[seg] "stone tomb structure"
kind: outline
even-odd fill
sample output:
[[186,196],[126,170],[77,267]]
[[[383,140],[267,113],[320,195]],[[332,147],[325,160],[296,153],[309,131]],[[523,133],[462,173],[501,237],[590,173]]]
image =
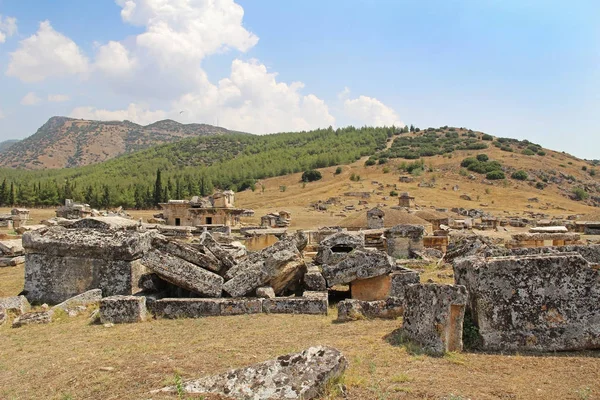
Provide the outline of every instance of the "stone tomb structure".
[[180,226],[203,226],[220,225],[232,227],[240,225],[240,218],[247,210],[234,207],[234,201],[235,195],[233,191],[228,190],[223,192],[218,192],[210,196],[202,198],[195,197],[190,200],[171,200],[168,202],[159,204],[162,210],[162,214],[161,218],[165,220],[167,225]]

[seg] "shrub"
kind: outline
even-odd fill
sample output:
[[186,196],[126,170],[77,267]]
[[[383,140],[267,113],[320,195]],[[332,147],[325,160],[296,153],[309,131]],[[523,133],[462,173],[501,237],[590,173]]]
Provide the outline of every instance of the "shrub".
[[532,156],[536,154],[536,153],[531,150],[532,149],[527,148],[521,151],[523,152],[521,152],[523,155]]
[[527,180],[528,176],[528,175],[525,171],[521,170],[515,172],[510,176],[514,179],[523,181]]
[[478,154],[480,155],[476,155],[478,156],[476,157],[478,161],[485,162],[489,160],[489,157],[485,154]]
[[304,182],[309,182],[316,181],[322,179],[322,176],[320,172],[316,170],[306,170],[302,175],[301,180]]
[[360,175],[358,175],[354,173],[352,173],[350,177],[351,182],[352,181],[356,181],[356,182],[360,181],[361,178]]
[[335,175],[338,175],[342,173],[342,167],[338,166],[335,171]]
[[464,176],[468,176],[468,174],[467,170],[466,170],[462,168],[459,171],[459,175]]
[[482,140],[487,141],[493,141],[493,136],[492,136],[488,134],[483,134],[482,136]]
[[497,170],[495,170],[488,173],[487,172],[486,179],[491,180],[498,180],[505,179],[505,175],[503,171]]
[[384,164],[388,162],[388,159],[386,158],[381,158],[378,160],[378,164],[380,165]]
[[579,201],[586,200],[589,196],[589,195],[584,189],[580,188],[574,188],[573,191],[574,196],[575,194],[575,199]]
[[471,165],[477,163],[478,160],[476,158],[470,157],[469,158],[465,158],[461,163],[461,167],[467,168]]
[[499,148],[503,151],[509,152],[513,152],[513,150],[510,146],[506,145],[504,145]]
[[587,171],[587,166],[583,166],[581,167],[582,171]]
[[390,168],[388,167],[384,167],[382,171],[383,171],[384,174],[386,174],[390,172]]
[[593,177],[594,176],[596,175],[596,170],[594,169],[592,169],[589,171],[589,175]]
[[546,186],[545,184],[541,182],[537,182],[535,187],[537,188],[535,189],[543,190]]
[[372,158],[368,159],[365,163],[365,166],[371,166],[376,164],[376,163],[375,159],[370,159]]
[[394,190],[393,189],[390,193],[390,196],[394,197],[398,196],[398,192]]
[[542,150],[538,150],[537,154],[540,156],[545,156],[546,154],[546,152]]

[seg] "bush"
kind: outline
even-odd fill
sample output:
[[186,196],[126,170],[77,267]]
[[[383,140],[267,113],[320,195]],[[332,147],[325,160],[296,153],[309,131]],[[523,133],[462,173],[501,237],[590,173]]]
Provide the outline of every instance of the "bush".
[[336,169],[334,174],[337,175],[341,174],[342,172],[342,167],[338,166]]
[[459,171],[459,175],[464,176],[468,176],[468,174],[467,170],[466,170],[462,168]]
[[513,152],[513,150],[510,146],[506,145],[504,145],[499,148],[503,151],[509,152]]
[[581,167],[582,171],[587,171],[587,166],[583,166]]
[[594,169],[592,169],[589,171],[589,175],[593,177],[594,176],[596,175],[596,170]]
[[394,190],[393,189],[390,193],[390,196],[394,197],[398,196],[398,192]]
[[301,180],[304,182],[309,182],[316,181],[322,179],[322,176],[320,172],[316,170],[306,170],[302,175]]
[[382,171],[385,175],[386,174],[390,172],[390,168],[388,167],[384,167]]
[[510,176],[514,179],[524,181],[528,179],[528,175],[525,171],[521,170],[515,172]]
[[540,156],[545,156],[546,154],[546,152],[542,150],[538,150],[537,154]]
[[492,136],[488,134],[483,134],[482,136],[482,140],[487,141],[493,141],[493,136]]
[[388,159],[386,158],[381,158],[378,160],[378,164],[381,165],[387,163]]
[[532,156],[536,154],[535,152],[528,148],[525,149],[521,151],[523,152],[521,152],[523,155]]
[[358,175],[354,173],[352,173],[350,177],[351,182],[352,181],[356,181],[356,182],[360,181],[361,178],[360,175]]
[[376,163],[375,159],[370,159],[372,158],[368,159],[365,163],[365,166],[371,166],[376,164]]
[[469,158],[465,158],[461,163],[461,167],[467,168],[471,165],[477,163],[478,160],[476,158],[470,157]]
[[498,180],[505,179],[505,175],[503,171],[497,170],[495,170],[488,173],[487,172],[486,179],[491,180]]
[[535,189],[543,190],[546,186],[545,184],[541,182],[537,182],[535,187],[537,188]]
[[589,196],[589,195],[584,189],[580,188],[574,188],[573,191],[574,196],[575,194],[575,199],[579,201],[586,200]]
[[489,157],[485,154],[480,154],[476,156],[477,160],[481,162],[485,162],[489,160]]

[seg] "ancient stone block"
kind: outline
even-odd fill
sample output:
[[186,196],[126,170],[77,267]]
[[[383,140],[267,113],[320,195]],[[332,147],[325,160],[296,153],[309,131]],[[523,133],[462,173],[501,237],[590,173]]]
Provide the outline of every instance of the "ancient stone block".
[[365,239],[364,234],[360,233],[338,232],[323,239],[319,245],[318,251],[315,259],[315,263],[320,264],[334,264],[344,259],[350,253],[354,250],[365,248]]
[[15,257],[1,257],[0,260],[0,267],[10,267],[20,265],[24,263],[25,261],[25,257],[23,256],[19,256]]
[[371,278],[354,280],[350,283],[351,295],[352,299],[367,301],[385,300],[389,297],[391,286],[391,276],[388,274],[383,275]]
[[210,253],[219,261],[221,265],[220,269],[221,273],[225,273],[235,266],[236,263],[230,252],[223,248],[208,232],[203,232],[199,239],[199,244],[196,245],[202,252],[208,255]]
[[2,308],[7,312],[14,313],[12,314],[20,315],[28,312],[31,307],[29,302],[25,296],[19,295],[21,296],[16,296],[0,298],[0,308]]
[[337,321],[342,322],[365,319],[381,318],[384,319],[393,319],[403,315],[404,307],[402,299],[391,297],[385,300],[371,301],[364,301],[352,299],[347,299],[338,303],[338,316]]
[[35,324],[47,324],[52,322],[53,311],[49,311],[29,312],[21,315],[14,319],[12,326],[14,328],[18,328],[26,325]]
[[206,270],[196,265],[173,256],[158,250],[151,250],[145,254],[141,261],[145,266],[157,274],[163,279],[184,289],[189,290],[202,296],[211,297],[220,297],[222,292],[223,284],[223,278],[216,274]]
[[320,270],[317,266],[309,266],[304,276],[304,285],[307,290],[316,291],[323,291],[327,289],[327,284]]
[[260,298],[273,298],[275,297],[275,293],[272,287],[268,286],[270,287],[260,287],[256,289],[256,296]]
[[[330,381],[341,376],[347,366],[347,362],[344,356],[337,350],[329,347],[318,346],[309,348],[299,353],[285,355],[280,357],[244,368],[230,370],[222,374],[189,381],[183,383],[183,391],[187,393],[219,394],[236,400],[257,399],[270,399],[274,400],[295,399],[313,399],[324,394],[325,389]],[[167,387],[154,392],[167,392],[176,393],[179,389],[175,387]]]
[[68,256],[64,257],[42,254],[27,254],[25,269],[25,293],[30,302],[56,304],[92,289],[101,289],[104,296],[123,295],[129,295],[139,291],[138,283],[141,275],[147,271],[139,261],[124,261],[108,259],[99,259],[85,256],[85,252],[73,257]]
[[113,296],[103,298],[100,302],[100,320],[102,324],[111,323],[115,324],[122,323],[132,323],[144,321],[146,318],[146,298],[142,296]]
[[102,298],[102,293],[101,289],[93,289],[68,299],[61,303],[51,308],[51,310],[61,310],[67,313],[71,316],[76,315],[80,312],[86,309],[86,307],[94,305],[99,303]]
[[141,290],[145,292],[152,293],[160,292],[164,290],[170,284],[163,280],[155,273],[146,273],[141,275],[138,281],[138,285]]
[[179,318],[197,318],[211,316],[226,316],[258,313],[262,312],[262,299],[248,299],[244,298],[230,299],[213,299],[171,298],[160,299],[148,304],[149,311],[157,317],[174,319]]
[[21,256],[24,252],[24,250],[21,239],[14,239],[12,240],[0,240],[0,253],[1,253],[8,257]]
[[154,248],[191,263],[213,272],[217,273],[221,272],[222,265],[216,257],[203,254],[197,247],[178,241],[170,239],[160,235],[158,235],[152,239],[152,244]]
[[417,251],[422,250],[423,246],[423,241],[422,241],[425,229],[422,225],[402,224],[404,225],[398,225],[386,230],[385,235],[387,242],[387,253],[394,258],[412,258],[411,251]]
[[88,258],[107,260],[132,261],[139,258],[151,248],[151,239],[154,234],[150,232],[124,231],[116,230],[72,229],[57,226],[49,227],[25,233],[22,239],[26,253],[37,253],[49,256],[68,257],[82,256]]
[[7,320],[8,319],[6,309],[5,311],[4,307],[0,306],[0,326],[2,326]]
[[319,314],[326,315],[328,310],[328,300],[326,296],[313,296],[309,295],[304,297],[293,297],[266,299],[263,300],[263,312],[267,313],[280,314]]
[[462,338],[464,315],[467,299],[467,292],[465,286],[459,286],[435,284],[414,284],[407,287],[405,293],[405,308],[403,318],[403,333],[405,337],[420,344],[429,351],[436,354],[441,354],[452,351],[461,351],[463,346]]
[[600,315],[597,307],[600,302],[600,271],[592,266],[578,253],[563,253],[513,257],[481,258],[473,257],[456,260],[454,264],[455,281],[466,286],[469,293],[469,311],[479,330],[483,350],[536,351],[567,351],[600,348]]
[[137,230],[140,226],[139,222],[134,220],[116,216],[111,217],[90,217],[79,219],[69,224],[68,227],[72,229],[84,229],[107,230]]
[[406,268],[401,269],[393,272],[390,276],[391,280],[390,291],[389,296],[404,299],[405,297],[405,291],[407,286],[411,284],[420,283],[420,278],[419,273],[413,270]]
[[334,265],[323,265],[323,275],[327,282],[328,288],[340,284],[346,284],[358,279],[364,279],[378,276],[386,274],[392,271],[395,267],[395,262],[385,253],[375,250],[364,249],[354,251],[340,262]]

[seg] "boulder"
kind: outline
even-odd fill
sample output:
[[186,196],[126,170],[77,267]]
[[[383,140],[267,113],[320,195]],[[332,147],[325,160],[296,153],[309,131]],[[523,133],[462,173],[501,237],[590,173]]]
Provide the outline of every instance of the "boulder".
[[209,297],[220,297],[223,289],[223,278],[215,273],[206,270],[196,265],[173,256],[162,251],[153,249],[145,254],[141,261],[145,266],[157,274],[164,280],[184,289],[191,291],[199,295]]
[[20,315],[26,313],[31,307],[29,302],[25,296],[20,295],[16,296],[0,298],[0,308],[4,309],[8,313],[12,313],[16,315]]
[[[330,382],[340,377],[347,366],[347,360],[338,350],[328,347],[318,346],[309,348],[299,353],[285,355],[274,359],[243,368],[236,369],[217,375],[189,381],[183,383],[183,391],[187,393],[219,394],[237,400],[258,399],[270,399],[275,400],[282,399],[313,399],[322,395]],[[156,392],[167,392],[176,393],[179,389],[175,387],[166,387]]]
[[273,298],[275,297],[275,293],[272,287],[268,286],[270,287],[260,287],[256,289],[256,296],[260,298]]
[[316,291],[322,291],[327,290],[327,284],[322,274],[320,269],[316,266],[312,265],[307,267],[307,271],[304,275],[304,285],[307,290]]
[[25,325],[36,324],[47,324],[52,322],[53,311],[40,311],[38,312],[30,312],[23,314],[19,316],[13,321],[12,326],[14,328],[18,328]]
[[99,310],[101,323],[104,324],[110,323],[114,324],[125,323],[132,323],[144,321],[146,318],[146,298],[143,296],[113,296],[103,298],[100,302],[100,306]]
[[191,263],[213,272],[217,273],[221,272],[222,264],[213,256],[208,256],[199,251],[197,247],[176,240],[168,239],[161,235],[157,235],[152,240],[152,244],[154,248]]
[[395,266],[394,260],[386,254],[380,251],[372,249],[355,250],[340,262],[334,265],[323,265],[323,275],[327,282],[328,287],[349,283],[357,279],[362,279],[374,277],[386,274],[394,270]]
[[351,299],[344,300],[338,303],[338,314],[337,321],[342,322],[366,319],[380,318],[385,319],[393,319],[403,315],[404,307],[402,299],[391,297],[385,300],[371,301],[366,301]]

